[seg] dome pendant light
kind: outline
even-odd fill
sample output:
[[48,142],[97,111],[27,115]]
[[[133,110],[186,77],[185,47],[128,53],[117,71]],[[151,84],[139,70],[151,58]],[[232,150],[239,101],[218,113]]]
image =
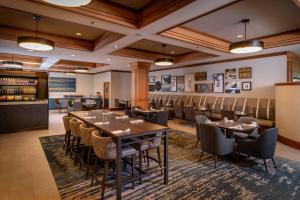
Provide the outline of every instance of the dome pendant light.
[[247,28],[247,24],[248,24],[250,20],[248,19],[244,19],[240,21],[244,24],[244,41],[234,43],[230,44],[229,48],[230,52],[230,53],[239,54],[247,53],[251,53],[255,52],[260,51],[262,50],[264,45],[263,41],[255,40],[247,40],[246,35]]
[[14,55],[12,55],[12,60],[10,61],[3,61],[2,63],[2,67],[8,69],[15,69],[19,70],[23,68],[23,63],[21,62],[14,61]]
[[17,38],[18,45],[23,48],[39,51],[50,51],[54,49],[54,42],[50,40],[44,38],[38,37],[38,26],[41,19],[41,17],[39,16],[34,16],[33,18],[36,23],[36,35],[34,36],[21,36]]
[[[158,58],[154,60],[154,64],[160,66],[169,66],[174,64],[174,59],[169,57],[160,57],[162,58]],[[165,53],[165,49],[166,45],[165,44],[161,45],[163,46],[163,50]]]
[[70,7],[77,7],[84,6],[90,3],[92,1],[90,0],[42,0],[44,1],[51,4],[59,6]]

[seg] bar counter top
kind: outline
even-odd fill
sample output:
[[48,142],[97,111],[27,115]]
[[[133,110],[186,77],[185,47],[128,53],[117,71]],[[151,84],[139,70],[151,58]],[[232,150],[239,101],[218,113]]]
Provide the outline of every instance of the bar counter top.
[[0,105],[22,105],[27,104],[25,105],[40,104],[48,104],[48,100],[38,100],[36,101],[18,101],[4,102],[0,102]]

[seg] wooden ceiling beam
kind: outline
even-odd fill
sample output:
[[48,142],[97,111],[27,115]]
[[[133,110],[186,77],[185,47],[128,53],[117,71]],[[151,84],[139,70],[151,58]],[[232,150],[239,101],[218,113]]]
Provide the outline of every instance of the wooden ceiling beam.
[[105,33],[98,38],[94,41],[94,50],[100,49],[105,47],[114,42],[124,37],[124,35],[116,33],[106,32],[108,33]]
[[22,62],[25,67],[32,67],[36,68],[40,67],[41,63],[42,63],[43,59],[42,57],[30,56],[24,55],[12,54],[4,53],[0,53],[0,61],[11,61]]
[[52,69],[69,70],[76,69],[80,67],[90,69],[94,69],[106,66],[108,64],[101,63],[85,62],[81,61],[65,60],[60,60],[52,66],[49,68]]

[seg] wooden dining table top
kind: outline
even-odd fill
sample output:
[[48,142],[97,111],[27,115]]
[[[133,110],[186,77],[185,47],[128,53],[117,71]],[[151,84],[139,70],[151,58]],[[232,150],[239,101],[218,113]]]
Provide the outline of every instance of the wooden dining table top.
[[[229,121],[225,122],[224,120],[219,120],[221,121],[217,121],[209,123],[208,124],[214,125],[220,128],[229,130],[241,132],[245,133],[249,133],[253,132],[256,128],[259,128],[258,124],[257,126],[255,126],[246,124],[237,122],[235,121]],[[241,126],[241,129],[235,128],[233,128],[237,126]]]
[[[127,138],[141,136],[145,134],[158,133],[156,132],[164,131],[168,130],[168,127],[163,126],[156,124],[144,121],[139,123],[131,123],[138,119],[128,118],[117,118],[121,116],[114,113],[101,110],[93,110],[91,111],[81,111],[69,112],[69,116],[70,115],[78,119],[95,128],[95,129],[99,129],[107,133],[112,137],[117,138]],[[110,122],[106,124],[96,124],[100,122]],[[113,133],[118,130],[122,130],[122,133]],[[129,130],[130,131],[124,131]]]

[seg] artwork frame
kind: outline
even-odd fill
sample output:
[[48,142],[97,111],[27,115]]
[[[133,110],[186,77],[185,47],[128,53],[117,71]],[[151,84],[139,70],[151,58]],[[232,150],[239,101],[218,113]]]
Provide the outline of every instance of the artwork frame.
[[252,77],[252,67],[241,67],[243,68],[239,68],[239,79],[251,79]]
[[213,91],[215,93],[224,93],[224,73],[217,73],[213,75],[213,86],[214,84]]
[[155,84],[155,91],[160,91],[162,86],[161,82],[160,81],[156,81]]
[[177,77],[176,76],[172,76],[171,79],[171,92],[177,92]]
[[198,93],[213,93],[213,84],[211,83],[209,84],[195,84],[195,92]]
[[76,92],[76,78],[58,77],[49,77],[48,82],[49,92]]
[[167,84],[163,85],[162,84],[161,91],[164,92],[171,92],[171,85],[170,84],[166,85]]
[[252,89],[252,82],[248,81],[249,82],[242,82],[242,90],[245,91],[251,91]]
[[184,90],[185,76],[183,75],[178,76],[176,77],[177,81],[177,92],[184,92]]
[[185,87],[184,92],[194,92],[195,88],[195,84],[194,75],[193,73],[188,73],[190,74],[185,74],[185,82],[184,86],[185,84],[184,89]]
[[195,76],[195,81],[203,81],[207,80],[207,72],[197,72],[193,75]]
[[155,76],[149,76],[149,83],[155,83]]
[[225,69],[225,79],[237,79],[237,72],[236,68],[232,68],[228,69]]
[[155,92],[155,85],[149,85],[149,90],[147,91],[151,92]]
[[171,75],[161,75],[161,84],[163,85],[167,85],[171,84]]
[[236,94],[240,94],[241,92],[241,83],[239,82],[226,82],[225,85],[225,93]]

